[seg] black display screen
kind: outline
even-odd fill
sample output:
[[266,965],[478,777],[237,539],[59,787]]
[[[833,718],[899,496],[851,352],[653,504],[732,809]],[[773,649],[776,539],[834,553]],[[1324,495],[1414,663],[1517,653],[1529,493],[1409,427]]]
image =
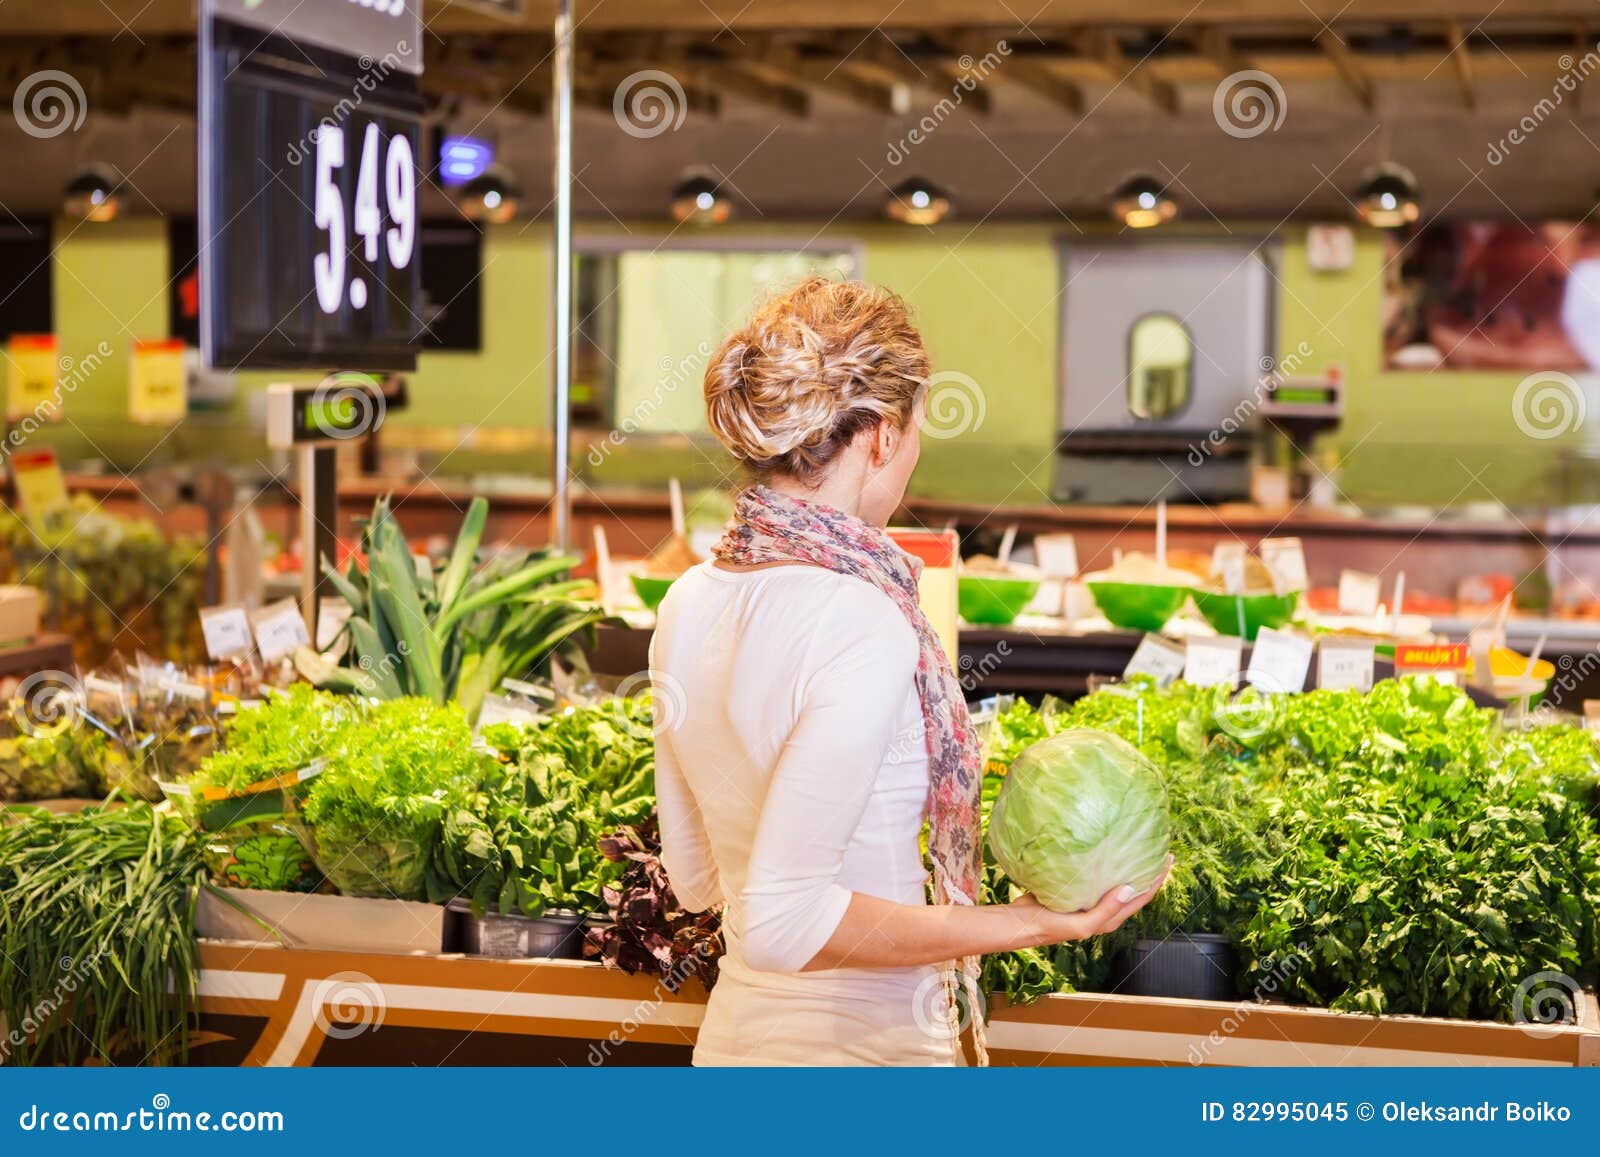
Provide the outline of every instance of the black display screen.
[[419,310],[423,323],[423,349],[476,352],[482,348],[482,233],[470,222],[431,222],[424,223],[421,236],[423,261],[422,298]]
[[203,45],[200,284],[202,345],[208,363],[219,368],[339,368],[390,370],[413,368],[421,331],[419,280],[421,241],[418,167],[421,100],[416,76],[368,56],[357,58],[216,18]]
[[54,333],[53,306],[53,247],[51,226],[48,220],[28,221],[0,221],[0,345],[15,334],[32,335]]

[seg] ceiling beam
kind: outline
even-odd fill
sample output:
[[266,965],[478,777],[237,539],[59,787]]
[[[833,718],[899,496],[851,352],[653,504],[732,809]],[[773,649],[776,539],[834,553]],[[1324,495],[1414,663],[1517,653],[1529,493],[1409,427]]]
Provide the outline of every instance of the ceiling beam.
[[1363,109],[1371,111],[1375,104],[1374,86],[1365,69],[1344,39],[1330,26],[1317,33],[1316,42],[1330,60],[1340,78]]
[[1476,109],[1477,98],[1472,59],[1461,23],[1451,20],[1446,26],[1446,38],[1450,48],[1450,53],[1465,107],[1469,110]]
[[[878,33],[860,41],[854,34],[834,38],[844,67],[858,75],[881,84],[901,84],[907,91],[916,90],[941,98],[953,96],[964,75],[957,62],[942,55],[909,54],[888,36]],[[976,115],[988,116],[992,108],[990,94],[977,82],[969,89],[963,87],[959,95],[961,104]]]
[[[579,44],[598,33],[646,29],[656,31],[680,30],[716,34],[732,26],[742,37],[756,31],[854,28],[864,31],[878,27],[916,32],[989,25],[1006,9],[991,0],[943,0],[898,6],[854,0],[605,0],[580,11]],[[96,34],[126,39],[195,32],[194,0],[140,0],[136,3],[47,0],[5,0],[0,5],[0,31],[49,35]],[[1067,0],[1034,0],[1022,14],[1032,27],[1069,24],[1075,27],[1180,27],[1197,15],[1195,0]],[[1392,24],[1399,21],[1438,22],[1455,18],[1470,26],[1496,9],[1493,0],[1331,0],[1311,7],[1339,11],[1341,21]],[[522,19],[510,21],[469,8],[458,0],[425,0],[424,14],[432,35],[469,31],[492,36],[550,30],[552,6],[549,0],[531,0]],[[1291,21],[1314,27],[1310,10],[1293,0],[1203,0],[1204,20],[1227,25]],[[1530,0],[1501,6],[1495,18],[1515,19],[1519,8],[1551,20],[1593,18],[1594,0]]]
[[1222,78],[1239,72],[1252,70],[1256,67],[1245,57],[1234,49],[1229,32],[1221,26],[1211,25],[1202,29],[1197,42],[1197,53],[1212,63]]
[[1158,78],[1153,71],[1145,67],[1146,61],[1134,61],[1127,54],[1118,38],[1104,29],[1090,29],[1073,38],[1080,54],[1098,63],[1113,79],[1115,85],[1125,87],[1145,97],[1159,109],[1169,114],[1176,114],[1178,110],[1177,90],[1172,84]]
[[781,72],[774,78],[770,69],[758,63],[729,59],[706,65],[705,70],[713,86],[728,93],[801,119],[810,115],[812,106],[810,94],[803,88],[788,82]]
[[[1024,89],[1074,116],[1082,115],[1085,107],[1083,92],[1078,85],[1054,72],[1043,60],[1018,53],[1008,41],[1008,53],[999,54],[999,44],[1006,38],[965,32],[957,36],[936,38],[958,56],[949,63],[949,74],[955,84],[965,76],[977,91],[997,79]],[[980,62],[993,59],[994,63],[985,75],[978,68]],[[966,69],[961,66],[962,58],[970,62]]]

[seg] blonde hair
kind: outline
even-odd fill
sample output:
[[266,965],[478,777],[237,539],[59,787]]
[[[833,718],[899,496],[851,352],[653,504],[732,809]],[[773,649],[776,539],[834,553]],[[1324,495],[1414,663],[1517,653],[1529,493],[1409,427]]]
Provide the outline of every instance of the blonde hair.
[[930,357],[902,299],[887,290],[860,283],[811,276],[788,292],[764,303],[743,327],[729,336],[714,356],[703,379],[709,425],[725,447],[761,478],[782,474],[813,485],[858,432],[886,419],[903,428],[912,415],[918,392],[930,373]]

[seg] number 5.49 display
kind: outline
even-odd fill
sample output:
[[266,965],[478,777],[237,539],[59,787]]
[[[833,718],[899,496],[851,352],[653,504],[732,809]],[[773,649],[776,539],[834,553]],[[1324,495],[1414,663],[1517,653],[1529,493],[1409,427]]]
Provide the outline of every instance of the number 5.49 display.
[[295,22],[267,29],[220,16],[209,21],[202,51],[200,266],[203,346],[209,365],[233,368],[412,369],[419,337],[418,184],[420,89],[404,33],[388,31],[392,21],[379,22],[374,35],[393,37],[394,51],[380,54],[381,42],[359,57],[298,36]]

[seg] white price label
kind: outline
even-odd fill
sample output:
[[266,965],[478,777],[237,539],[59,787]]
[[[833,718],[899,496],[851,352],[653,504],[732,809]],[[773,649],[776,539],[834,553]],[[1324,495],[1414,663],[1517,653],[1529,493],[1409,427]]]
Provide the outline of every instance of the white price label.
[[1187,643],[1183,675],[1184,681],[1195,686],[1233,685],[1238,682],[1241,668],[1243,640],[1237,637],[1220,636],[1213,638],[1190,638]]
[[1062,579],[1073,579],[1078,573],[1079,565],[1074,536],[1068,533],[1038,534],[1033,541],[1037,566],[1048,577]]
[[1185,652],[1183,648],[1155,634],[1146,633],[1142,638],[1124,671],[1124,678],[1136,675],[1143,675],[1152,678],[1158,686],[1167,686],[1183,673],[1185,662]]
[[238,657],[248,654],[252,646],[251,626],[245,610],[241,605],[205,608],[200,611],[202,631],[208,655],[214,660],[224,660]]
[[1271,577],[1275,592],[1279,595],[1305,591],[1310,585],[1301,541],[1298,537],[1262,538],[1259,547],[1260,556]]
[[253,612],[251,618],[257,645],[265,662],[273,663],[291,654],[296,648],[311,643],[304,619],[294,599],[284,599]]
[[1263,627],[1259,632],[1253,647],[1245,679],[1252,685],[1263,692],[1289,693],[1303,691],[1313,652],[1313,644],[1311,639],[1289,632]]
[[1212,560],[1212,573],[1219,581],[1225,593],[1235,594],[1244,592],[1246,588],[1246,549],[1244,544],[1239,542],[1218,543],[1214,548]]
[[1374,679],[1374,645],[1370,640],[1329,637],[1321,640],[1318,646],[1318,686],[1324,689],[1335,690],[1351,689],[1364,692],[1371,689]]
[[324,596],[319,598],[318,607],[316,639],[316,650],[325,651],[330,647],[352,614],[352,610],[347,600],[338,596]]
[[1338,610],[1343,614],[1371,617],[1377,614],[1381,595],[1381,582],[1378,576],[1346,569],[1341,572],[1338,590]]

